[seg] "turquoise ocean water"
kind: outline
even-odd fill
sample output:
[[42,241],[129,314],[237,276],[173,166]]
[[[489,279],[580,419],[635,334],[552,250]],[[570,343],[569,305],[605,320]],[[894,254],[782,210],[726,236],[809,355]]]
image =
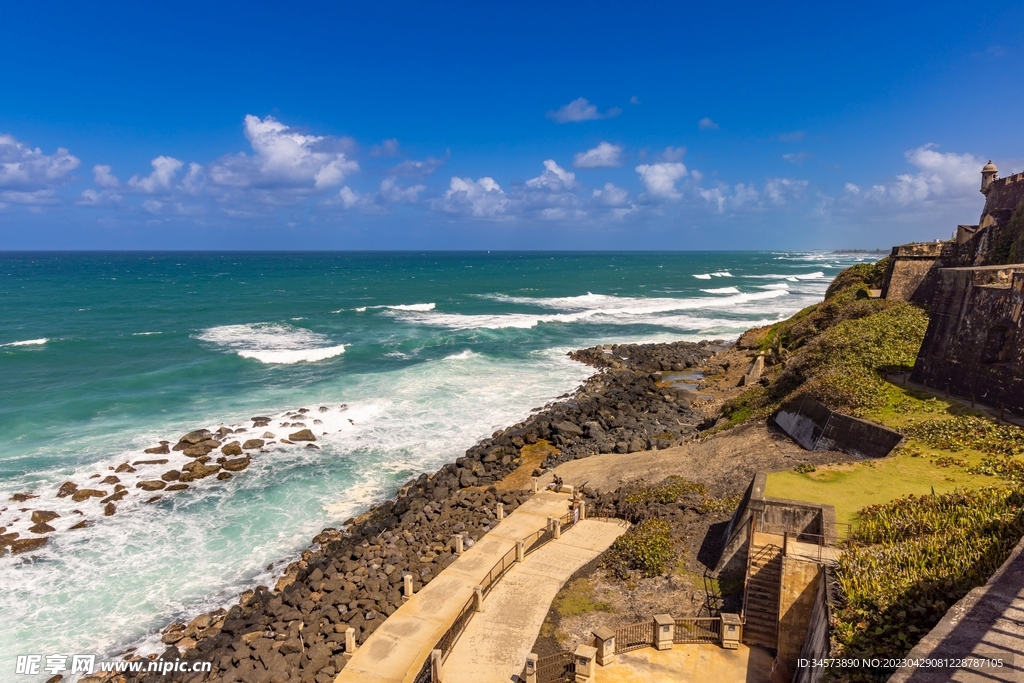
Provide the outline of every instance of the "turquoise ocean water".
[[[849,254],[758,252],[676,253],[0,253],[0,525],[27,535],[29,509],[58,510],[49,546],[33,554],[0,557],[0,679],[9,680],[18,654],[89,653],[108,658],[133,645],[158,650],[155,634],[166,622],[230,603],[241,589],[272,581],[271,561],[279,567],[304,549],[312,536],[392,494],[400,483],[458,457],[468,446],[578,385],[592,370],[566,359],[567,350],[608,342],[730,339],[752,326],[775,322],[820,299],[835,273],[863,258]],[[134,495],[107,518],[96,499],[76,504],[53,496],[63,480],[86,484],[94,473],[106,477],[118,463],[142,459],[142,449],[195,428],[248,424],[248,417],[326,405],[321,450],[284,448],[259,456],[250,468],[227,482],[205,481],[148,505]],[[41,496],[21,504],[8,500],[17,491]],[[93,523],[88,529],[67,530],[83,517]]]

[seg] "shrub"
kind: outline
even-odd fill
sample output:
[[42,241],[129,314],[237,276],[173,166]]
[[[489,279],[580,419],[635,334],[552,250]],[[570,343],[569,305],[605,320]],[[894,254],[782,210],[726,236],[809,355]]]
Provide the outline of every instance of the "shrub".
[[669,525],[663,520],[656,518],[650,518],[633,527],[613,542],[606,555],[604,566],[623,579],[628,577],[629,570],[639,570],[643,576],[650,577],[664,573],[676,554]]

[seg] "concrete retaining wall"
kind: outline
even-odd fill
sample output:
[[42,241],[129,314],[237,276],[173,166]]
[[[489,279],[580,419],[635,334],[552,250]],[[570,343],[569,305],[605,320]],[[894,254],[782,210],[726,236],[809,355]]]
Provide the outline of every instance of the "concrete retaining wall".
[[[831,649],[829,628],[830,616],[830,606],[828,596],[828,570],[823,570],[819,576],[817,591],[803,644],[799,654],[799,660],[827,659],[830,655]],[[826,670],[822,667],[797,666],[791,683],[820,683]]]
[[862,457],[875,458],[886,457],[902,440],[902,435],[879,425],[835,412],[813,399],[801,396],[782,407],[774,417],[776,424],[806,450],[834,450]]

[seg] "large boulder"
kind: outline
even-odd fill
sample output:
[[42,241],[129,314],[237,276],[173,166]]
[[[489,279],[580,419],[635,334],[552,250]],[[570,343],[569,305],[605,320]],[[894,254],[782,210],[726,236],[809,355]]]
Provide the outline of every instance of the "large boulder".
[[304,429],[297,432],[293,433],[289,435],[289,439],[294,442],[295,441],[316,441],[316,437],[310,429]]
[[180,442],[183,442],[191,444],[197,444],[211,438],[212,434],[209,430],[203,429],[191,432],[181,437]]
[[42,537],[40,538],[31,538],[15,540],[11,544],[11,553],[15,554],[32,551],[40,548],[46,545],[48,541],[48,537]]
[[55,528],[45,523],[38,523],[28,528],[31,533],[40,534],[44,534],[54,532]]
[[557,432],[567,437],[579,437],[583,435],[583,430],[577,425],[570,421],[567,420],[559,422],[553,423],[552,426]]
[[78,489],[78,485],[71,481],[67,481],[61,485],[58,491],[57,496],[58,498],[62,498],[70,496],[74,494]]
[[221,452],[225,455],[229,456],[242,455],[242,448],[241,444],[237,441],[233,441],[221,447]]
[[247,457],[242,457],[244,458],[233,459],[225,461],[222,465],[223,469],[232,472],[243,470],[249,466],[251,460]]
[[53,511],[38,510],[31,513],[31,521],[36,524],[45,523],[57,518],[61,515]]
[[219,471],[221,466],[217,464],[209,465],[195,461],[184,467],[180,480],[182,482],[188,482],[207,477]]
[[247,439],[242,445],[242,449],[246,450],[257,449],[261,448],[265,445],[265,441],[262,439],[254,439]]
[[145,454],[170,454],[170,447],[166,444],[161,444],[155,447],[145,449]]
[[167,484],[161,480],[145,480],[137,483],[136,486],[145,491],[154,491],[164,489]]
[[106,491],[91,489],[80,489],[72,495],[72,500],[75,502],[82,502],[92,497],[104,498],[108,495]]

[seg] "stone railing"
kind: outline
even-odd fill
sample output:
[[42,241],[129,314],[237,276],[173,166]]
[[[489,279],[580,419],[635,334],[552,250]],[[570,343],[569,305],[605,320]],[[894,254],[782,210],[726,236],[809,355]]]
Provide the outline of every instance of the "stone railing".
[[533,653],[528,656],[521,678],[527,683],[555,683],[561,681],[585,682],[594,680],[597,666],[606,667],[616,663],[616,655],[642,648],[651,647],[661,650],[671,650],[674,644],[718,643],[725,649],[737,649],[742,637],[742,621],[739,615],[726,613],[716,617],[673,617],[667,614],[660,614],[647,621],[627,625],[617,629],[599,628],[594,631],[590,645],[581,645],[573,652],[560,652],[542,658]]
[[[483,601],[504,575],[518,563],[523,562],[525,558],[551,541],[559,539],[562,532],[586,517],[585,501],[580,501],[578,507],[559,518],[549,518],[545,528],[539,529],[516,543],[491,569],[474,589],[474,594],[465,604],[452,624],[438,641],[427,660],[414,680],[415,683],[440,683],[442,679],[442,666],[475,613],[481,610]],[[461,552],[462,545],[460,536],[456,544],[457,552]],[[502,512],[499,508],[498,519],[504,518]]]

